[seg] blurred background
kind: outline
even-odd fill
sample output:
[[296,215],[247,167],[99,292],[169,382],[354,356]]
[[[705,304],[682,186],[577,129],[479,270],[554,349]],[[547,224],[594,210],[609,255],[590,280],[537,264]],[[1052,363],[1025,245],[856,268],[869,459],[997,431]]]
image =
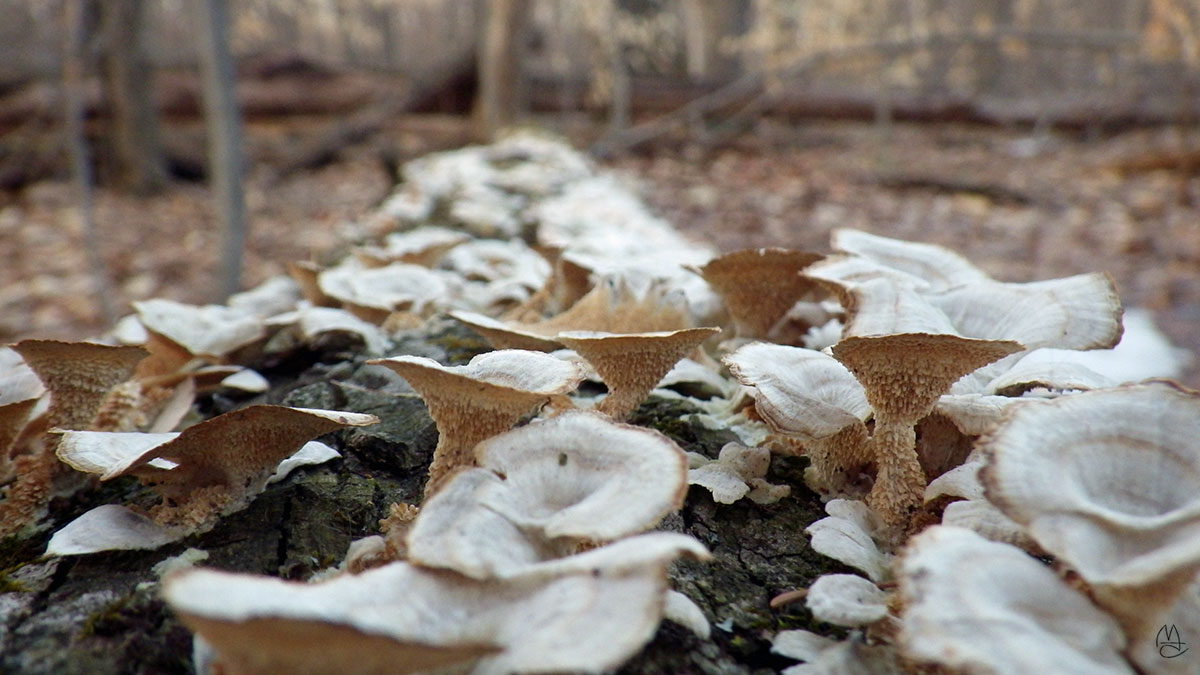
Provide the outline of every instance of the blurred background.
[[510,125],[532,125],[563,135],[604,164],[638,179],[647,202],[678,227],[725,250],[770,245],[826,250],[830,229],[844,226],[954,247],[1003,280],[1024,281],[1104,269],[1114,276],[1127,304],[1149,309],[1174,342],[1200,350],[1200,0],[240,0],[0,0],[0,342],[26,337],[81,337],[101,330],[132,301],[153,296],[207,303],[279,273],[287,261],[335,256],[343,242],[380,235],[369,216],[397,183],[399,166],[422,153],[485,141]]

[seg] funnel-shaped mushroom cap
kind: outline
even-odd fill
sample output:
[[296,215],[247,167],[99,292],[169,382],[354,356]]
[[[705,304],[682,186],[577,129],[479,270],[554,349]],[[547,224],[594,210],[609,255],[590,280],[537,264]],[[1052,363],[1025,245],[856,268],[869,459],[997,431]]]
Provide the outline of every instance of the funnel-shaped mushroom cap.
[[833,355],[848,368],[862,384],[868,400],[873,408],[914,423],[930,411],[940,396],[948,391],[951,385],[965,374],[1021,349],[1019,344],[1011,341],[977,340],[946,334],[908,333],[904,334],[846,338],[833,347]]
[[740,250],[722,255],[695,269],[722,298],[741,336],[746,337],[765,337],[770,330],[796,302],[818,288],[812,280],[800,276],[799,272],[808,265],[821,259],[821,254],[778,248],[761,248]]
[[608,387],[610,393],[596,408],[616,419],[622,419],[634,410],[674,365],[708,338],[720,332],[719,328],[706,327],[663,332],[625,334],[579,331],[559,333],[555,339],[582,356],[592,365]]
[[1046,347],[1082,350],[1111,348],[1118,343],[1122,332],[1122,309],[1113,280],[1107,274],[1093,273],[1065,278],[1026,283],[979,282],[928,295],[928,300],[948,317],[959,334],[972,338],[1014,340],[1031,349]]
[[609,541],[648,529],[681,506],[686,490],[686,458],[677,445],[656,431],[612,422],[602,415],[586,412],[570,412],[501,434],[478,444],[476,454],[481,468],[460,472],[427,502],[408,537],[409,559],[422,565],[449,568],[472,577],[511,576],[530,564],[557,557],[582,542]]
[[793,435],[804,441],[826,438],[853,424],[861,424],[871,415],[871,408],[862,387],[846,367],[835,359],[818,351],[766,343],[751,343],[722,358],[740,384],[751,388],[757,410],[767,423],[776,431]]
[[834,231],[831,237],[832,246],[834,250],[861,256],[879,264],[923,280],[924,290],[935,291],[947,289],[965,284],[990,280],[987,274],[957,253],[941,246],[897,240],[850,229],[840,229]]
[[178,433],[152,434],[113,432],[64,432],[57,451],[60,460],[81,471],[100,474],[103,480],[132,474],[153,485],[165,499],[157,514],[163,522],[190,530],[210,526],[219,515],[241,507],[262,489],[281,462],[314,437],[348,426],[361,426],[378,422],[375,416],[348,412],[256,405],[223,414]]
[[1058,673],[1080,675],[1133,673],[1119,652],[1126,642],[1117,624],[1080,594],[1067,586],[1049,568],[1013,546],[990,542],[965,529],[935,525],[910,541],[900,565],[899,582],[905,605],[900,644],[907,656],[915,662],[935,664],[963,673]]
[[928,412],[936,401],[956,380],[984,365],[1021,350],[1021,345],[1013,341],[974,339],[959,336],[947,317],[911,289],[880,279],[871,279],[856,285],[850,292],[852,303],[847,309],[851,315],[845,330],[846,337],[832,348],[833,355],[847,367],[863,385],[867,399],[875,409],[914,423]]
[[86,429],[107,395],[112,388],[133,376],[137,363],[147,356],[147,351],[139,347],[125,346],[115,347],[86,342],[65,342],[49,340],[25,340],[12,346],[42,381],[51,396],[49,425],[66,429]]
[[132,303],[139,320],[147,330],[171,341],[192,355],[212,359],[219,359],[240,348],[256,341],[265,334],[263,318],[248,312],[219,305],[195,306],[163,299],[153,299]]
[[582,366],[541,353],[521,350],[501,350],[478,355],[464,366],[445,366],[425,357],[405,356],[374,360],[367,363],[388,367],[401,376],[422,396],[439,430],[439,441],[426,490],[427,496],[457,467],[475,465],[472,449],[479,442],[508,429],[521,417],[554,397],[563,395],[575,388],[585,375]]
[[295,583],[272,578],[195,569],[172,575],[164,582],[163,596],[185,623],[212,645],[225,668],[242,673],[308,672],[313,673],[410,673],[458,663],[471,665],[473,674],[614,670],[651,638],[662,617],[668,563],[681,554],[705,556],[703,546],[683,536],[658,532],[535,568],[513,579],[476,581],[443,570],[431,570],[400,562],[318,583]]

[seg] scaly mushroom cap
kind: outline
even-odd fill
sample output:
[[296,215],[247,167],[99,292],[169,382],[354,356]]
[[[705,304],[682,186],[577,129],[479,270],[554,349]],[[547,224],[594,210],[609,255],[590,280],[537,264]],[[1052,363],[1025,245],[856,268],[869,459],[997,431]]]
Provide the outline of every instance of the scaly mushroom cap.
[[708,554],[694,539],[671,533],[654,533],[534,567],[518,578],[474,580],[452,573],[399,562],[318,583],[300,583],[259,576],[193,569],[169,576],[163,586],[163,597],[188,625],[213,646],[222,665],[236,673],[306,672],[311,673],[410,673],[453,664],[471,664],[471,672],[486,675],[519,672],[588,672],[613,670],[650,640],[663,615],[667,565],[681,553],[700,558]]
[[1013,546],[990,542],[965,529],[935,525],[911,540],[899,567],[900,590],[904,600],[900,646],[908,657],[918,663],[936,664],[954,671],[973,674],[995,673],[1132,674],[1120,651],[1126,641],[1116,623],[1079,593],[1067,586],[1047,567]]
[[77,470],[100,474],[102,480],[131,474],[152,485],[165,499],[156,512],[160,522],[190,530],[210,525],[221,514],[240,507],[261,490],[281,462],[301,448],[310,439],[347,426],[361,426],[377,423],[376,416],[348,412],[256,405],[220,415],[178,433],[64,432],[56,452],[61,460]]
[[675,443],[653,430],[616,423],[594,412],[568,412],[547,420],[534,422],[483,441],[475,448],[480,468],[459,472],[425,504],[408,537],[409,560],[426,566],[448,568],[475,578],[512,576],[531,564],[557,558],[584,543],[607,542],[649,529],[681,506],[687,489],[685,456]]
[[1135,646],[1152,644],[1162,617],[1181,596],[1200,568],[1200,454],[1195,439],[1200,436],[1200,395],[1172,383],[1160,382],[1069,395],[1013,408],[1004,422],[980,443],[988,462],[980,473],[988,499],[1014,520],[1024,525],[1039,546],[1074,567],[1091,586],[1097,601],[1120,619]]
[[260,339],[266,334],[262,317],[243,311],[219,305],[195,306],[163,299],[153,299],[132,303],[139,320],[149,332],[165,339],[187,351],[190,355],[218,361],[236,350]]
[[368,363],[387,367],[401,376],[422,396],[440,434],[425,494],[431,496],[455,468],[475,465],[473,450],[477,443],[508,429],[522,416],[555,397],[563,395],[575,388],[584,376],[582,367],[542,353],[520,350],[500,350],[479,355],[463,366],[443,366],[434,360],[422,357],[405,356],[373,360]]
[[719,328],[704,327],[664,332],[621,334],[581,331],[562,332],[555,339],[578,353],[592,365],[608,387],[610,393],[596,406],[598,410],[617,420],[623,419],[631,413],[676,363],[708,338],[720,332]]
[[147,356],[147,351],[141,347],[125,346],[110,346],[84,342],[65,342],[50,340],[25,340],[13,346],[43,383],[51,396],[49,415],[49,426],[67,429],[86,429],[110,391],[117,385],[131,378],[139,361]]
[[790,308],[817,288],[815,282],[799,275],[801,269],[823,258],[820,254],[781,248],[760,248],[736,251],[714,258],[700,268],[693,268],[723,299],[741,337],[765,337]]
[[978,340],[947,334],[909,333],[901,334],[845,338],[832,348],[834,357],[848,368],[863,386],[867,400],[876,411],[914,423],[931,411],[938,398],[949,390],[952,384],[966,374],[998,359],[1021,350],[1021,345],[1012,341]]

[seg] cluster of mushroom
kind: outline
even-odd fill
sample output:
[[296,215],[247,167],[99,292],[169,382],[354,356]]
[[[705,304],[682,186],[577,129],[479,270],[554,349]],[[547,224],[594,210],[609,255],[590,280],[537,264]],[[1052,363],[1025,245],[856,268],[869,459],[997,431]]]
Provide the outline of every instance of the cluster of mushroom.
[[[1110,348],[1121,335],[1121,315],[1111,283],[1100,274],[1023,285],[997,283],[946,250],[841,230],[833,237],[837,253],[807,267],[803,274],[829,288],[845,309],[843,337],[823,352],[767,343],[746,344],[725,359],[732,373],[752,391],[756,410],[785,449],[798,447],[811,461],[805,480],[828,497],[828,516],[807,528],[814,549],[864,573],[822,576],[804,592],[780,596],[780,603],[802,598],[819,621],[854,629],[841,643],[806,631],[785,631],[776,638],[774,651],[807,662],[795,672],[905,672],[936,666],[967,674],[1042,670],[1085,673],[1190,672],[1195,668],[1162,655],[1162,627],[1183,633],[1200,629],[1200,558],[1192,554],[1197,538],[1191,527],[1200,457],[1189,440],[1200,430],[1200,395],[1167,381],[1121,385],[1071,359],[1070,350]],[[899,347],[882,361],[869,350],[889,351],[889,340]],[[928,528],[906,542],[906,534]]]
[[[435,666],[457,664],[477,673],[599,671],[614,668],[634,654],[651,637],[664,614],[681,603],[686,613],[700,614],[682,595],[668,591],[666,566],[679,555],[707,558],[707,551],[692,537],[671,533],[639,534],[682,505],[686,487],[686,462],[682,450],[658,432],[613,422],[595,412],[568,412],[491,437],[474,447],[474,465],[447,478],[403,531],[389,530],[387,538],[356,543],[346,567],[356,572],[309,584],[202,570],[186,570],[167,579],[163,593],[168,602],[211,648],[217,661],[236,672],[275,672],[297,668],[310,672],[419,672]],[[296,634],[312,635],[303,649],[296,649]]]
[[[267,385],[260,375],[239,366],[217,364],[259,334],[229,325],[225,335],[214,335],[209,322],[227,308],[212,307],[195,314],[165,300],[139,303],[138,328],[145,333],[144,346],[116,346],[97,343],[26,340],[3,350],[8,367],[0,379],[6,401],[3,406],[3,468],[10,482],[0,506],[0,532],[8,534],[36,526],[50,498],[85,486],[87,474],[106,480],[129,474],[152,486],[162,499],[146,513],[120,505],[101,506],[74,521],[54,535],[47,551],[51,555],[88,553],[116,548],[152,548],[213,526],[219,517],[244,507],[274,475],[280,477],[296,466],[324,462],[338,455],[331,447],[310,440],[340,427],[374,423],[373,415],[255,405],[196,424],[185,422],[197,393],[217,388],[262,391]],[[172,430],[189,423],[181,433]]]
[[[807,456],[806,482],[826,500],[829,517],[808,526],[813,548],[865,574],[822,576],[803,596],[817,619],[854,629],[846,642],[793,631],[778,636],[776,650],[833,672],[893,672],[912,664],[935,664],[975,672],[1016,670],[1020,664],[975,649],[995,615],[1020,628],[996,644],[1058,639],[1045,661],[1084,673],[1154,668],[1146,637],[1158,621],[1199,628],[1191,530],[1195,489],[1154,484],[1154,475],[1191,476],[1193,456],[1182,448],[1198,416],[1195,394],[1160,384],[1124,387],[1070,358],[1073,352],[1111,348],[1121,336],[1121,310],[1111,281],[1101,274],[1022,284],[997,282],[950,250],[847,230],[834,232],[831,256],[769,247],[715,256],[650,215],[627,190],[561,143],[526,133],[490,146],[433,155],[405,166],[405,184],[374,216],[371,227],[404,227],[329,269],[307,262],[222,306],[191,307],[160,300],[145,302],[112,336],[121,346],[26,341],[0,357],[0,475],[16,476],[0,506],[28,521],[69,467],[107,479],[129,474],[152,486],[162,501],[147,512],[110,504],[84,515],[53,536],[49,553],[78,554],[110,548],[151,548],[209,528],[254,497],[270,479],[315,450],[318,461],[337,454],[307,440],[341,427],[373,423],[371,415],[265,406],[246,407],[178,431],[199,387],[266,387],[263,379],[238,366],[267,345],[353,333],[378,367],[396,372],[422,397],[439,433],[421,507],[397,503],[377,536],[355,542],[338,574],[310,584],[197,569],[175,573],[163,584],[166,599],[200,637],[199,659],[235,671],[410,672],[452,667],[483,673],[611,669],[647,642],[664,614],[703,633],[708,629],[701,610],[667,587],[666,568],[677,556],[708,556],[690,536],[645,532],[681,505],[689,483],[707,488],[718,503],[779,501],[791,488],[767,482],[773,450]],[[678,397],[667,385],[708,393],[691,401],[702,420],[738,433],[716,458],[686,452],[657,432],[625,424],[651,392]],[[411,354],[391,355],[393,339],[445,314],[480,334],[494,349],[458,366]],[[1139,439],[1110,425],[1131,413],[1183,431]],[[1087,594],[1065,585],[1022,547],[1078,574]],[[1107,407],[1092,436],[1066,431],[1090,406]],[[1057,600],[1043,613],[1015,598],[1023,587]],[[1114,457],[1111,475],[1080,460],[1096,446]],[[1120,480],[1135,481],[1114,503],[1092,491]],[[980,578],[992,585],[977,608],[965,595]],[[1055,471],[1073,477],[1078,489],[1055,495]],[[1079,640],[1107,640],[1111,648],[1080,656]],[[951,575],[979,556],[978,575],[962,581]],[[605,386],[598,397],[577,390],[586,379]],[[941,520],[902,547],[907,536]],[[978,629],[948,629],[953,620]]]

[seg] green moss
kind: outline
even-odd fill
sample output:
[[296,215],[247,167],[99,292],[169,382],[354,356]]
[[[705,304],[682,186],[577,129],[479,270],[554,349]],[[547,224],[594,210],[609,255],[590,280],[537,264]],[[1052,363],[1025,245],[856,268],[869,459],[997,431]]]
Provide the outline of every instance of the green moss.
[[28,592],[30,589],[22,583],[9,577],[8,574],[0,573],[0,594],[18,592]]
[[492,347],[479,335],[464,325],[456,321],[445,323],[441,329],[427,337],[426,341],[430,344],[438,347],[445,352],[445,361],[449,364],[459,364],[467,362],[476,355],[492,351]]
[[697,420],[695,415],[703,412],[689,401],[651,396],[630,416],[629,423],[658,430],[679,444],[686,450],[700,453],[710,457],[716,457],[721,447],[730,442],[737,441],[738,437],[732,431],[725,429],[709,429]]

